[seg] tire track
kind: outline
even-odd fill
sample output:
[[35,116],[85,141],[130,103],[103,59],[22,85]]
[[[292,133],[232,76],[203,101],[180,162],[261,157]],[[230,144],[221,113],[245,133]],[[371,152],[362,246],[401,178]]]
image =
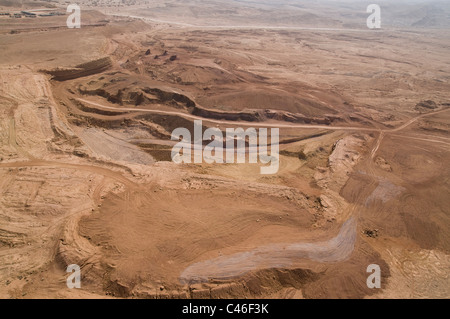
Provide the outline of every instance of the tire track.
[[37,160],[32,161],[23,162],[5,163],[0,163],[0,168],[11,168],[34,167],[44,167],[61,168],[78,170],[82,170],[98,174],[110,178],[119,182],[130,188],[134,189],[140,186],[119,173],[108,169],[96,166],[91,165],[75,164],[64,163],[51,161]]
[[349,258],[354,249],[356,238],[356,217],[352,217],[344,222],[337,236],[327,241],[311,243],[276,244],[260,247],[253,250],[220,257],[196,263],[186,268],[180,276],[181,283],[188,284],[206,282],[211,279],[225,280],[239,277],[251,271],[259,269],[295,267],[295,263],[307,259],[318,262],[339,262]]

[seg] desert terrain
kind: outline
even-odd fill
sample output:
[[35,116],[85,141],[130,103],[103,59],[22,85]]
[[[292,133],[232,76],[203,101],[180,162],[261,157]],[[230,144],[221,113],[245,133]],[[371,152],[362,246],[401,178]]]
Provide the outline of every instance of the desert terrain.
[[[81,28],[69,29],[66,25],[68,1],[52,2],[0,0],[0,13],[58,12],[62,15],[13,18],[2,14],[0,20],[0,298],[450,298],[450,131],[450,6],[445,2],[381,2],[384,26],[378,30],[367,29],[365,1],[194,1],[81,1]],[[195,120],[202,120],[204,131],[208,128],[280,128],[280,169],[273,175],[260,175],[261,164],[175,164],[171,159],[172,133],[177,127],[193,130]],[[69,289],[66,284],[68,264],[81,266],[81,289]],[[367,288],[367,267],[373,263],[381,267],[381,289]]]

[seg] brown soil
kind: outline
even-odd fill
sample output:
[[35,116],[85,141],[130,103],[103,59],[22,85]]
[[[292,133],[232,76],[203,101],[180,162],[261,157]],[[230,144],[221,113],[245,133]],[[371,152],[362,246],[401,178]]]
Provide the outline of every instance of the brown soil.
[[[384,29],[380,32],[344,30],[346,20],[332,19],[325,30],[281,28],[282,21],[271,21],[280,28],[261,28],[264,15],[252,18],[255,25],[240,26],[238,17],[249,13],[241,7],[232,26],[213,28],[206,26],[214,18],[207,16],[195,26],[190,16],[171,24],[168,12],[161,12],[160,21],[133,19],[140,5],[124,8],[119,16],[103,15],[113,9],[97,8],[84,14],[82,29],[65,29],[65,17],[25,19],[0,18],[0,114],[0,298],[87,298],[110,297],[141,298],[239,298],[258,297],[281,298],[448,298],[450,265],[449,210],[450,95],[448,62],[450,34],[446,29]],[[193,130],[193,120],[203,119],[203,128],[270,127],[280,128],[280,169],[276,175],[260,175],[260,164],[177,164],[170,162],[171,132],[179,126]],[[76,263],[82,267],[82,289],[68,290],[65,282],[67,265]],[[367,268],[371,264],[381,265],[382,289],[376,290],[366,288]],[[307,26],[318,24],[320,9],[315,17],[302,12]],[[285,22],[295,27],[293,16]],[[149,18],[142,6],[142,17]]]

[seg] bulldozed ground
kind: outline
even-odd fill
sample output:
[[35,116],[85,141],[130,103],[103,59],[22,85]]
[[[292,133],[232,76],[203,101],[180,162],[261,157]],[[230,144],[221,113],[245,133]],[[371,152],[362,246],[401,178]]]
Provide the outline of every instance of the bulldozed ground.
[[[343,25],[332,24],[333,29],[252,28],[195,26],[191,17],[173,24],[136,18],[136,8],[121,11],[121,16],[107,15],[112,9],[94,8],[103,11],[84,11],[81,29],[66,29],[66,16],[30,19],[0,19],[0,298],[449,298],[450,246],[449,229],[450,153],[450,32],[445,29],[391,29],[354,31],[342,29]],[[260,164],[176,164],[171,161],[172,130],[181,127],[193,130],[193,120],[202,120],[205,128],[280,128],[280,169],[276,175],[260,175]],[[68,289],[66,268],[73,263],[81,266],[82,289]],[[377,264],[381,267],[382,289],[369,289],[366,284],[368,265]]]

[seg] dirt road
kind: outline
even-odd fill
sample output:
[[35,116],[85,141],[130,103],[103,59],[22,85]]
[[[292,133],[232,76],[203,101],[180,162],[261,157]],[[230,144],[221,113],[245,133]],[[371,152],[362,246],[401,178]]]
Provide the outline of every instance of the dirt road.
[[318,241],[271,245],[260,247],[250,251],[235,254],[201,262],[192,265],[185,269],[180,276],[181,283],[191,283],[206,282],[211,279],[224,280],[239,277],[250,271],[261,269],[278,268],[295,268],[297,263],[305,259],[323,263],[328,262],[337,262],[342,261],[349,257],[353,251],[356,238],[356,219],[352,217],[344,223],[338,235],[330,240],[324,241]]

